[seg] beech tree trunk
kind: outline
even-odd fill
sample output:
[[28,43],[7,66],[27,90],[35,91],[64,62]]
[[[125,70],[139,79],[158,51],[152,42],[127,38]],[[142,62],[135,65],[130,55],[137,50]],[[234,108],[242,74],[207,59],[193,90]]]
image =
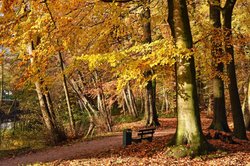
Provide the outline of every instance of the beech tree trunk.
[[[81,73],[82,72],[78,72],[79,78],[80,81],[77,81],[77,82],[73,79],[71,79],[71,85],[73,89],[76,93],[84,107],[87,112],[89,116],[90,123],[88,132],[87,133],[86,137],[93,134],[93,131],[95,127],[98,127],[107,131],[112,131],[112,122],[110,109],[105,105],[105,97],[101,89],[99,91],[96,98],[96,102],[93,102],[89,97],[84,94],[83,89],[85,87],[80,87],[79,84],[76,83],[79,82],[81,86],[84,86],[83,81],[83,77]],[[97,79],[98,81],[97,75],[95,75],[94,82],[95,86],[97,86],[96,83]]]
[[136,105],[134,96],[129,84],[126,86],[127,87],[123,89],[123,98],[125,102],[124,104],[127,106],[124,108],[124,112],[127,107],[129,114],[135,117],[138,117],[138,113]]
[[[65,74],[64,73],[64,64],[62,54],[60,50],[58,52],[58,57],[61,71],[62,77],[63,86],[65,95],[69,117],[71,131],[73,135],[74,138],[75,135],[75,124],[72,112],[70,100],[69,95],[67,83]],[[52,22],[55,28],[56,29],[57,29],[57,25],[55,20],[49,7],[49,3],[48,5],[47,1],[42,2],[44,3],[47,9],[50,16]],[[56,42],[58,43],[56,43],[59,47],[59,41],[57,38]]]
[[163,100],[161,108],[161,112],[163,112],[168,113],[170,109],[170,107],[169,96],[168,98],[169,95],[166,89],[164,87],[163,92]]
[[246,130],[250,131],[250,76],[248,79],[247,87],[245,89],[245,96],[242,107],[243,114],[245,126],[246,128]]
[[102,88],[102,85],[98,86],[96,85],[100,84],[101,81],[100,80],[98,77],[98,73],[96,71],[94,74],[94,79],[96,88],[98,88],[97,101],[97,106],[98,110],[101,114],[102,115],[102,119],[105,123],[108,131],[112,131],[112,122],[111,111],[108,107],[107,109],[107,105],[105,101],[105,95]]
[[[99,125],[98,120],[99,119],[97,110],[96,109],[88,100],[84,95],[82,91],[81,90],[81,89],[74,79],[71,79],[71,84],[70,84],[75,92],[79,98],[79,99],[85,110],[86,111],[87,111],[89,118],[89,128],[85,136],[85,138],[89,136],[90,134],[91,136],[93,135],[95,126],[97,126]],[[81,75],[80,78],[81,80]]]
[[[224,85],[222,78],[217,75],[213,80],[213,99],[214,103],[213,112],[213,119],[212,123],[210,127],[212,129],[219,130],[227,132],[230,132],[230,130],[227,123],[226,110],[225,104]],[[221,26],[220,11],[218,8],[220,5],[220,0],[211,0],[210,3],[210,19],[214,28],[214,30],[212,34],[211,43],[212,44],[211,53],[214,59],[217,59],[222,57],[223,56],[222,49],[222,45],[221,41],[217,39],[218,34],[217,32],[221,30]],[[224,66],[222,62],[216,63],[216,62],[212,64],[216,67],[216,72],[221,73],[223,73],[223,70]]]
[[49,91],[48,90],[47,88],[46,91],[44,95],[44,96],[46,100],[47,105],[49,112],[50,116],[51,114],[51,119],[53,123],[54,124],[58,123],[56,121],[56,116],[54,111],[52,102]]
[[[198,100],[196,84],[196,80],[194,58],[192,55],[189,59],[179,58],[176,60],[177,74],[177,111],[178,115],[177,120],[177,127],[175,135],[170,145],[176,145],[177,151],[172,150],[173,156],[183,156],[190,155],[194,156],[206,153],[212,149],[211,145],[207,142],[202,132],[200,118]],[[189,20],[186,2],[185,0],[168,0],[169,16],[168,21],[170,25],[171,29],[172,35],[174,39],[176,47],[181,49],[188,48],[192,48],[192,37]],[[186,145],[190,145],[184,148],[180,145]],[[180,149],[182,152],[181,154]]]
[[64,73],[64,64],[62,54],[59,50],[58,55],[58,57],[60,65],[61,73],[62,77],[63,87],[65,95],[65,98],[67,105],[68,112],[69,116],[70,126],[71,132],[74,138],[75,136],[75,123],[72,111],[71,106],[69,95],[68,87],[66,77]]
[[[208,93],[209,95],[207,101],[208,99],[207,104],[207,116],[212,117],[213,117],[213,110],[215,110],[211,107],[213,107],[213,94],[212,96],[213,91],[212,93],[212,89],[209,85],[208,89]],[[207,83],[210,84],[210,83],[211,82]]]
[[[35,82],[36,91],[38,96],[38,98],[39,102],[41,111],[45,126],[46,126],[47,130],[48,133],[52,144],[55,144],[66,139],[65,135],[59,130],[56,120],[53,118],[53,114],[51,112],[54,110],[49,110],[49,107],[46,98],[45,94],[43,93],[41,81],[40,79]],[[28,46],[28,51],[30,55],[32,55],[32,51],[34,50],[35,46],[34,42],[31,42]],[[35,64],[34,58],[32,57],[31,56],[30,60],[32,66],[36,65]],[[36,45],[38,44],[37,42]],[[49,104],[51,104],[50,102]],[[51,106],[50,108],[52,108]],[[51,103],[51,100],[50,101]]]
[[236,2],[236,0],[227,0],[225,6],[223,10],[223,16],[224,22],[223,26],[225,34],[225,49],[226,53],[230,56],[232,60],[230,62],[227,66],[227,72],[229,79],[229,88],[230,100],[233,118],[234,126],[234,131],[233,129],[234,136],[235,136],[240,139],[247,139],[246,133],[246,129],[244,123],[240,100],[238,90],[236,75],[235,71],[234,52],[234,48],[232,44],[231,45],[232,37],[232,15],[234,6]]
[[158,120],[158,117],[156,109],[156,95],[155,97],[156,89],[156,81],[154,80],[152,81],[148,81],[146,88],[145,99],[145,117],[144,117],[146,122],[146,126],[160,126],[160,124]]
[[[145,101],[144,99],[145,105],[145,117],[144,117],[146,124],[146,126],[160,126],[160,124],[158,120],[158,117],[156,107],[156,80],[152,80],[148,81],[146,86]],[[146,0],[146,3],[144,9],[145,10],[143,14],[144,14],[143,16],[146,20],[145,24],[143,25],[144,31],[144,42],[146,43],[150,43],[152,42],[151,31],[151,25],[150,20],[151,16],[150,14],[150,10],[149,3],[150,5],[150,0]],[[152,71],[149,71],[145,73],[145,77],[148,77],[153,74]]]
[[3,102],[4,92],[4,55],[2,56],[1,71],[1,85],[0,100],[0,106],[1,106]]

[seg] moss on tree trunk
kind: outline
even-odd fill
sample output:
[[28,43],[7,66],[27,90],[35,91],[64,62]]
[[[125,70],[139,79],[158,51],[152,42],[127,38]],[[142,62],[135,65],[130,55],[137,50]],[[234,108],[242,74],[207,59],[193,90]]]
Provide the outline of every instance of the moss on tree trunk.
[[[172,155],[178,157],[182,157],[188,155],[194,156],[206,153],[214,148],[207,142],[202,132],[198,104],[198,100],[196,84],[194,59],[192,55],[189,59],[187,59],[180,57],[177,60],[177,110],[178,114],[177,123],[178,121],[176,132],[174,137],[170,145],[176,146],[170,151]],[[187,7],[185,0],[168,0],[169,14],[168,20],[171,27],[172,35],[174,38],[176,46],[178,49],[192,48],[192,36],[189,21]]]

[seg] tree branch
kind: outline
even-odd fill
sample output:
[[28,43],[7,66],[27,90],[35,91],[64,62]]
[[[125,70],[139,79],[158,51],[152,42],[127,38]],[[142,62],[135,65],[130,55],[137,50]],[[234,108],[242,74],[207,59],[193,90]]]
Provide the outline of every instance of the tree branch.
[[212,0],[208,0],[208,4],[211,6],[212,6],[217,9],[217,10],[222,11],[225,9],[219,5],[217,5],[212,2],[210,1]]

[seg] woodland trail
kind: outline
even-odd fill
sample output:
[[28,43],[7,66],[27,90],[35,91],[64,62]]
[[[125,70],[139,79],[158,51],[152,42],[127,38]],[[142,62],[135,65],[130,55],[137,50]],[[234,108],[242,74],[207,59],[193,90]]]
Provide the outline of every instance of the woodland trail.
[[[101,138],[99,138],[95,140],[87,141],[83,141],[71,144],[59,146],[57,146],[39,151],[26,154],[25,154],[11,158],[0,159],[0,166],[11,166],[24,165],[33,163],[41,163],[57,161],[59,162],[63,160],[71,160],[85,157],[86,156],[91,156],[91,154],[96,154],[113,149],[119,148],[122,147],[122,133],[118,133],[120,135]],[[160,130],[155,132],[154,136],[157,137],[163,136],[171,134],[174,134],[175,130],[176,129],[170,128],[168,129]]]

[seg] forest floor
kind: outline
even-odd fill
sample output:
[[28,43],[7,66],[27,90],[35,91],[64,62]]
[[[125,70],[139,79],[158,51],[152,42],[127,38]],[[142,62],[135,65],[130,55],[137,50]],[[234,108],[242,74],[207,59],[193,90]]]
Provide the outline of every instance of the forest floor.
[[[97,165],[142,165],[238,165],[246,165],[250,166],[250,141],[241,141],[234,138],[234,144],[224,142],[219,139],[210,139],[209,142],[219,150],[210,154],[193,158],[188,157],[177,159],[166,155],[167,148],[166,147],[166,143],[170,141],[175,131],[176,123],[176,118],[160,118],[161,126],[157,129],[152,142],[150,143],[146,141],[138,144],[133,144],[126,147],[127,148],[122,147],[122,132],[115,132],[112,136],[101,137],[93,140],[85,141],[79,140],[65,145],[57,146],[34,152],[30,152],[25,154],[14,156],[10,158],[6,158],[0,159],[0,166],[25,165],[31,163],[37,165],[59,165],[63,166],[74,165],[90,165],[88,166]],[[120,131],[124,128],[132,128],[134,131],[142,127],[142,122],[137,122],[133,123],[127,123],[113,127],[116,131]],[[207,118],[205,114],[202,114],[202,125],[204,133],[208,133],[208,127],[211,122],[211,118]],[[229,118],[229,126],[232,127],[232,120]],[[250,138],[250,132],[247,133],[249,140]]]

